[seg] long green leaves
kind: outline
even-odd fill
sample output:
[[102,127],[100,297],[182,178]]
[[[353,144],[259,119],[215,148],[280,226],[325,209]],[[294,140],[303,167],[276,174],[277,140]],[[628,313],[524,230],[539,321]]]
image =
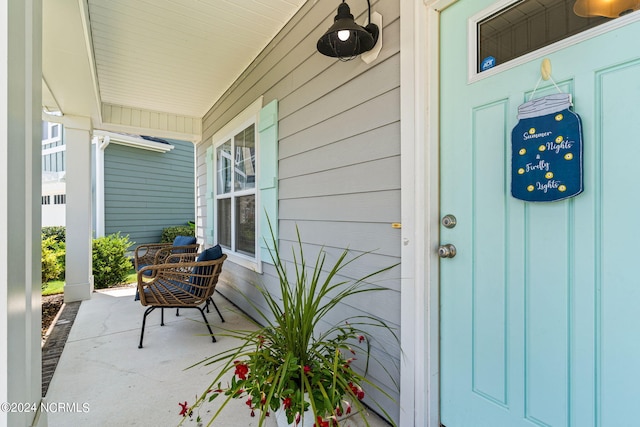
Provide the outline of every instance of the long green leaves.
[[[386,289],[366,283],[370,278],[392,269],[395,265],[380,269],[355,280],[341,280],[341,271],[370,252],[353,256],[348,249],[343,250],[332,265],[327,265],[327,253],[322,247],[316,257],[310,264],[305,256],[300,233],[296,226],[297,241],[292,250],[292,272],[287,271],[287,265],[279,251],[276,237],[269,221],[271,236],[270,255],[278,277],[280,295],[274,295],[261,287],[257,287],[264,300],[264,305],[259,306],[247,296],[242,294],[259,318],[260,329],[247,331],[228,331],[217,335],[239,339],[241,344],[231,349],[212,356],[200,362],[204,364],[223,364],[209,387],[192,406],[192,410],[223,395],[225,399],[209,423],[209,426],[232,398],[246,398],[253,415],[254,409],[260,410],[259,423],[261,427],[269,410],[284,408],[290,423],[309,407],[315,418],[334,419],[351,409],[351,403],[358,409],[367,425],[361,401],[364,395],[361,385],[367,384],[388,398],[392,399],[383,389],[366,378],[371,351],[364,329],[379,328],[387,331],[398,341],[397,334],[383,321],[371,315],[347,316],[332,325],[329,320],[348,298]],[[350,366],[356,352],[365,355],[364,372],[360,373]],[[223,378],[235,368],[233,377],[223,385]],[[378,403],[373,402],[391,423],[391,418]],[[344,402],[345,397],[352,403]]]

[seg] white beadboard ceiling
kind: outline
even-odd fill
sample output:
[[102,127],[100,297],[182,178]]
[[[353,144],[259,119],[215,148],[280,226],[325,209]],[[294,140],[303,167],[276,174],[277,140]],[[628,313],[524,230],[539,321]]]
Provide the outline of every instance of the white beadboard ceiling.
[[[93,117],[106,104],[185,116],[202,117],[219,97],[223,94],[307,0],[45,0],[43,4],[43,78],[46,86],[43,91],[43,105],[51,110],[58,108],[65,114],[84,115],[89,108]],[[82,98],[92,94],[92,99]]]

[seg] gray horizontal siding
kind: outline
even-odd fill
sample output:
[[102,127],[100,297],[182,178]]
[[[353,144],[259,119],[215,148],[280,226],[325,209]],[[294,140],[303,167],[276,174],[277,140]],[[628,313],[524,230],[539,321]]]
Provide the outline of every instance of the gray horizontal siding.
[[178,225],[186,225],[187,221],[195,219],[194,158],[194,146],[191,142],[168,140],[175,148],[165,154],[112,143],[107,148],[105,152],[105,234],[119,233],[129,236],[136,244],[159,242],[163,228]]
[[279,177],[283,179],[333,168],[352,165],[378,159],[396,156],[400,155],[400,146],[398,142],[400,135],[400,127],[397,119],[381,126],[347,138],[332,137],[330,142],[323,146],[315,145],[307,148],[305,143],[306,139],[298,136],[281,140],[280,149],[280,166],[282,170]]
[[[263,95],[265,104],[276,98],[279,103],[279,230],[278,242],[284,262],[292,263],[291,249],[296,245],[296,225],[300,231],[306,256],[312,260],[322,248],[326,253],[328,265],[335,261],[345,247],[356,255],[371,251],[341,271],[340,279],[354,280],[400,261],[400,231],[391,227],[391,223],[400,221],[400,32],[399,1],[379,0],[371,6],[384,16],[383,48],[377,60],[368,65],[358,59],[344,63],[323,56],[316,51],[316,42],[333,21],[337,5],[331,2],[308,2],[203,118],[203,141],[196,147],[197,217],[201,241],[207,214],[205,153],[214,134],[258,97]],[[383,320],[400,335],[400,268],[396,268],[370,280],[372,286],[388,288],[344,303],[327,319],[330,324],[351,315],[367,314]],[[261,275],[227,261],[218,290],[256,318],[257,313],[244,301],[239,292],[250,296],[260,310],[265,310],[254,284],[264,286],[271,294],[278,295],[278,279],[272,266],[264,263]],[[400,347],[393,335],[371,330],[373,356],[382,363],[370,366],[369,376],[399,402],[398,390],[390,386],[386,368],[399,382]],[[399,417],[399,406],[369,390],[367,395],[375,397],[397,421]],[[361,23],[366,6],[365,2],[352,5],[352,12]]]
[[[388,224],[394,222],[399,222],[400,214],[400,196],[398,191],[383,191],[332,195],[304,198],[281,199],[279,203],[281,213],[280,220],[287,220],[296,221],[309,220],[314,221],[321,220],[343,222],[357,222],[380,223]],[[338,205],[341,209],[335,209]]]

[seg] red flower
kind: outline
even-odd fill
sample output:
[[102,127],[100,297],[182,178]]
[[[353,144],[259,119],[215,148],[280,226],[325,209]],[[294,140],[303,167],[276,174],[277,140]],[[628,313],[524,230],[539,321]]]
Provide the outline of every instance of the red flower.
[[362,335],[361,334],[358,338],[359,343],[362,343],[365,339],[366,338]]
[[345,401],[346,407],[347,405],[346,413],[347,415],[350,414],[352,409],[351,410],[351,405],[350,403]]
[[346,360],[344,366],[343,364],[344,369],[348,369],[350,368],[350,364],[355,360],[357,360],[357,359],[352,357]]
[[235,364],[235,375],[242,380],[246,380],[247,375],[249,371],[248,365],[247,364],[236,361]]
[[246,402],[246,405],[250,407],[251,409],[252,405],[252,399],[253,398],[249,397]]
[[335,411],[337,416],[342,416],[343,412],[341,407],[339,405],[337,406]]
[[283,399],[283,408],[285,409],[289,409],[291,407],[292,403],[292,399],[290,397],[286,397],[288,398]]
[[301,417],[300,413],[298,411],[296,414],[295,421],[295,425],[298,425],[300,423]]
[[356,386],[351,382],[348,384],[353,394],[360,400],[361,400],[364,398],[365,394],[361,387],[360,386]]
[[179,414],[180,416],[184,416],[188,415],[190,411],[189,410],[188,404],[185,400],[184,404],[179,402],[179,406],[182,408]]
[[321,416],[317,416],[317,420],[315,424],[313,425],[316,427],[329,427],[329,421],[323,421]]
[[311,372],[311,368],[307,365],[306,364],[303,368],[304,374],[307,375]]

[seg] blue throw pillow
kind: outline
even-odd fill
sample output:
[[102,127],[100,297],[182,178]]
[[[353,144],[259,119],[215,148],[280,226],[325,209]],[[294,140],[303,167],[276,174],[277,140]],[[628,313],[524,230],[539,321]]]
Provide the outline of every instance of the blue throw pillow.
[[173,246],[183,246],[192,245],[196,243],[196,237],[188,236],[176,236],[173,242]]
[[221,248],[219,244],[207,249],[200,254],[197,259],[197,261],[208,261],[215,260],[221,258],[223,254]]
[[[216,260],[223,256],[222,250],[219,244],[207,249],[201,253],[198,257],[196,261],[198,262]],[[211,266],[204,267],[196,266],[193,271],[194,274],[207,274],[206,269],[211,269]],[[193,284],[200,285],[205,283],[202,277],[191,276],[190,281]]]

